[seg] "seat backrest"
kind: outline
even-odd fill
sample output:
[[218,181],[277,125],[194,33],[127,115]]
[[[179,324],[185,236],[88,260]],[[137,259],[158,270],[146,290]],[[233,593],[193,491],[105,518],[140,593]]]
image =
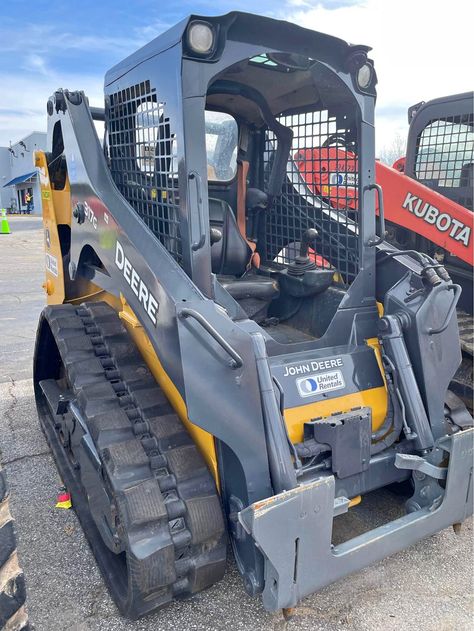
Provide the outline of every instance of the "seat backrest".
[[223,238],[211,245],[211,257],[212,271],[217,274],[240,276],[244,274],[252,254],[250,247],[240,233],[235,216],[229,204],[223,200],[215,198],[209,198],[209,217],[211,227],[219,229]]

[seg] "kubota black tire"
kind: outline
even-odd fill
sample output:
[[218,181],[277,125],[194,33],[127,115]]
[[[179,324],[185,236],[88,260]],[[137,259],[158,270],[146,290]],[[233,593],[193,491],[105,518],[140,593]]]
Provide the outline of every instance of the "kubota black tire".
[[9,494],[5,472],[0,463],[0,630],[9,631],[27,631],[29,627],[25,608],[26,592],[25,580],[23,572],[19,566],[17,552],[16,539],[13,520],[9,508]]

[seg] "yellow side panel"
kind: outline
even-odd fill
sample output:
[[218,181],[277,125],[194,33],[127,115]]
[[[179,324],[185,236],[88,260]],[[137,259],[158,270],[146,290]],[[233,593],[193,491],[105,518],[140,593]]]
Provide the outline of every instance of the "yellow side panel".
[[334,413],[341,412],[347,412],[356,407],[370,407],[372,410],[372,426],[374,431],[381,426],[386,415],[387,401],[387,395],[385,387],[380,387],[314,403],[308,405],[285,409],[285,419],[290,439],[294,443],[303,441],[303,424],[315,418],[328,416]]
[[[384,386],[354,393],[302,406],[286,409],[284,414],[290,440],[294,443],[303,441],[303,425],[312,419],[320,417],[325,417],[338,412],[347,412],[356,407],[370,407],[372,411],[372,428],[375,432],[384,422],[387,412],[388,403],[386,386]],[[385,379],[378,338],[366,339],[367,345],[373,348],[385,385]]]
[[378,338],[371,338],[366,340],[366,344],[371,347],[374,351],[379,368],[384,381],[386,387],[385,371],[383,366],[382,357],[380,349],[380,344]]
[[129,333],[134,340],[147,365],[178,415],[190,434],[205,460],[219,488],[219,479],[214,439],[212,435],[193,424],[189,420],[185,403],[171,379],[165,371],[150,342],[146,333],[126,301],[122,297],[123,309],[118,313]]
[[66,180],[65,189],[56,192],[51,186],[45,152],[35,151],[35,165],[39,168],[40,186],[42,201],[45,250],[46,281],[43,286],[46,292],[48,304],[59,304],[65,301],[65,287],[63,263],[57,224],[65,224],[70,225],[71,217],[71,206],[69,181]]

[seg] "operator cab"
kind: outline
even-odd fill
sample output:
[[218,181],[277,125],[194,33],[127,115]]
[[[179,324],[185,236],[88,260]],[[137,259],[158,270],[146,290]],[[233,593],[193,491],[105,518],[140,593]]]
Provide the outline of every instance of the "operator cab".
[[[322,105],[313,74],[317,73],[315,60],[301,56],[262,54],[230,66],[209,85],[206,101],[205,126],[212,273],[217,274],[217,281],[238,303],[246,315],[265,327],[268,334],[282,342],[301,341],[322,336],[354,274],[357,255],[357,216],[354,212],[358,195],[351,193],[356,187],[357,176],[352,157],[356,148],[355,109],[349,97],[340,87],[332,98],[345,113],[332,116]],[[350,206],[338,200],[333,214],[334,226],[328,220],[322,223],[325,212],[330,215],[335,205],[329,194],[316,196],[309,178],[323,175],[331,167],[329,178],[336,178],[338,195],[351,200]],[[326,294],[319,307],[319,324],[312,318],[302,323],[296,316],[320,294]],[[333,166],[327,157],[336,151],[337,164]],[[322,155],[314,156],[314,146],[321,147]],[[327,233],[320,238],[321,229]],[[309,160],[301,160],[308,153]]]
[[211,268],[221,286],[238,302],[248,316],[261,321],[265,319],[270,302],[279,295],[278,282],[270,277],[256,272],[259,261],[254,242],[247,238],[248,224],[258,212],[262,212],[268,207],[269,197],[264,191],[248,187],[248,162],[243,161],[239,149],[239,140],[246,131],[245,122],[241,121],[240,128],[235,118],[230,114],[208,109],[205,114],[206,120],[206,141],[209,215],[211,252]]
[[[168,251],[203,293],[217,302],[236,320],[251,319],[263,326],[267,335],[282,343],[299,343],[321,338],[327,330],[341,302],[363,267],[370,268],[375,263],[375,252],[364,245],[375,236],[375,206],[373,196],[361,193],[373,182],[373,112],[376,78],[366,47],[349,45],[339,39],[297,28],[289,29],[266,19],[235,13],[218,18],[192,17],[139,53],[110,71],[106,79],[108,149],[112,175],[120,191]],[[354,307],[376,293],[373,276],[351,296]],[[160,68],[178,66],[181,72],[157,74],[154,58],[160,55]],[[124,87],[121,76],[136,76],[136,85]],[[257,34],[257,22],[262,25],[263,39]]]

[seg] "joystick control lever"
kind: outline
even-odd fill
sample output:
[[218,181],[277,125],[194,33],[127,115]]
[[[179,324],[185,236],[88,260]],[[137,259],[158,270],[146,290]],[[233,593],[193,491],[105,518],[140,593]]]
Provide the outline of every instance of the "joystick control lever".
[[309,228],[302,234],[300,245],[300,253],[291,264],[288,269],[288,274],[292,276],[302,276],[306,271],[316,269],[315,262],[309,258],[309,249],[312,243],[314,242],[318,235],[318,231],[314,228]]
[[303,258],[308,259],[308,253],[310,245],[314,242],[318,235],[318,231],[314,228],[308,228],[303,234],[301,239],[300,250],[299,258]]

